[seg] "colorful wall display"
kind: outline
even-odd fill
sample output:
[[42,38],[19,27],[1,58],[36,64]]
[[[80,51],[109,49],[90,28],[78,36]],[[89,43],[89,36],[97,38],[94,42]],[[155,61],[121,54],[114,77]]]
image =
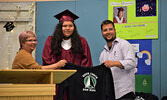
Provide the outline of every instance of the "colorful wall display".
[[152,40],[128,40],[133,46],[135,51],[137,62],[137,73],[135,74],[146,75],[152,75]]
[[108,19],[112,20],[114,21],[117,32],[117,36],[123,39],[157,39],[158,37],[158,0],[108,0]]
[[152,93],[152,76],[150,75],[136,75],[135,78],[135,91],[138,92],[151,93]]
[[135,77],[135,86],[136,92],[140,92],[151,93],[152,91],[152,40],[128,40],[132,45],[134,48],[136,56],[137,64],[136,70],[135,73],[136,74]]

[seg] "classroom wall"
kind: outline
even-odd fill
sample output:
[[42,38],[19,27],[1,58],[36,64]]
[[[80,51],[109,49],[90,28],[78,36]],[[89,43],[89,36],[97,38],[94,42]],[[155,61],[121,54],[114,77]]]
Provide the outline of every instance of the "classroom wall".
[[[53,33],[55,27],[58,22],[58,20],[53,17],[56,14],[66,9],[70,10],[79,16],[80,18],[75,21],[79,34],[87,39],[91,52],[94,66],[99,64],[99,56],[105,44],[106,43],[101,34],[100,25],[102,21],[108,18],[108,0],[79,0],[75,1],[65,1],[45,2],[37,2],[36,31],[37,35],[38,43],[36,51],[36,59],[39,64],[42,64],[42,53],[44,44],[47,37]],[[166,86],[167,80],[167,72],[166,74],[167,69],[166,64],[167,66],[167,55],[166,50],[167,52],[167,45],[166,47],[167,41],[167,23],[166,16],[167,18],[167,13],[164,13],[166,8],[165,7],[167,3],[167,1],[165,0],[159,0],[159,38],[155,40],[152,40],[152,93],[156,95],[160,98],[165,95],[167,96],[167,84]]]
[[[159,95],[162,96],[166,95],[167,97],[167,84],[166,86],[167,82],[167,22],[166,17],[167,19],[166,7],[167,1],[165,0],[159,0],[159,5],[160,3],[159,8],[159,39],[156,41],[155,39],[153,42],[154,55],[153,56],[155,60],[154,59],[154,64],[155,64],[153,72],[154,72],[154,76],[153,77],[154,81],[153,85],[156,87],[160,87]],[[158,92],[155,88],[153,91],[157,91]],[[158,80],[159,82],[159,83],[157,82]],[[160,86],[157,85],[160,84]],[[160,53],[159,51],[160,49]],[[158,59],[159,58],[161,59]],[[156,65],[157,64],[159,65]]]

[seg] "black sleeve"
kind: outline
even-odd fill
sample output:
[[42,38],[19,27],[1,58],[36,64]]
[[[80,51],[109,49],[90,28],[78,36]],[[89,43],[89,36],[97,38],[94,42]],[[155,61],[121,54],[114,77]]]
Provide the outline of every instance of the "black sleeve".
[[69,85],[68,80],[66,80],[64,81],[58,85],[58,91],[56,95],[56,100],[64,100],[64,91],[68,89],[67,88]]
[[108,68],[106,68],[106,79],[105,77],[106,81],[106,88],[105,89],[106,95],[108,99],[106,100],[115,100],[115,92],[113,78],[112,73],[110,69]]
[[[56,95],[56,100],[64,100],[64,91],[66,91],[69,85],[68,78],[67,79],[62,82],[63,83],[58,84],[58,91]],[[69,69],[70,63],[65,63],[67,64],[63,67],[60,69]]]

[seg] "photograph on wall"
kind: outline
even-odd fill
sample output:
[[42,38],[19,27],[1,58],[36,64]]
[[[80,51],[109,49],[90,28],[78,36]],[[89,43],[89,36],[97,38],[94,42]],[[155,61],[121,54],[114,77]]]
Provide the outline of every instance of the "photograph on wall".
[[113,21],[115,24],[115,25],[117,32],[117,36],[123,39],[158,39],[158,0],[108,0],[108,19]]
[[127,12],[126,14],[127,10],[126,9],[128,8],[124,7],[114,7],[113,10],[114,10],[113,13],[114,17],[113,15],[113,22],[116,23],[126,23],[127,21]]

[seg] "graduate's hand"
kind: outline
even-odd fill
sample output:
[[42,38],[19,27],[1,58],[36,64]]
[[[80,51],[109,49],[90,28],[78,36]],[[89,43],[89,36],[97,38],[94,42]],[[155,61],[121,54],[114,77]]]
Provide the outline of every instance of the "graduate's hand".
[[57,62],[57,66],[60,68],[65,66],[67,62],[66,60],[61,60]]

